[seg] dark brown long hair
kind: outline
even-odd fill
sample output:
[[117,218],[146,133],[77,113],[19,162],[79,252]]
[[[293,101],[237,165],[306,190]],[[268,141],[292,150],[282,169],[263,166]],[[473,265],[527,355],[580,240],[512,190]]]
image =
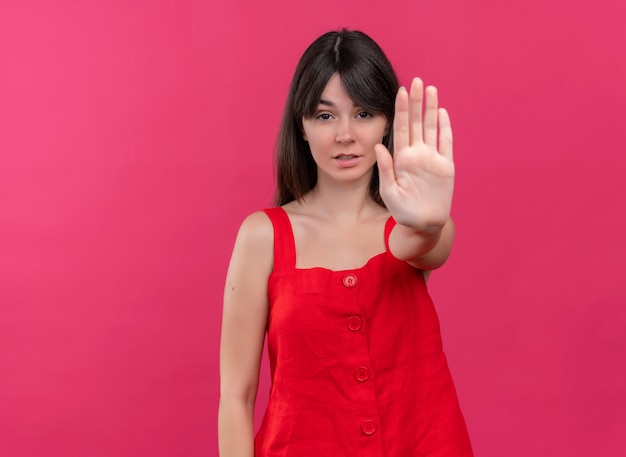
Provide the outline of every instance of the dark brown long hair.
[[[306,49],[297,66],[291,84],[282,120],[277,146],[277,180],[276,203],[282,205],[294,200],[301,200],[317,183],[317,169],[308,144],[304,139],[302,131],[302,120],[313,116],[319,104],[322,92],[333,74],[338,74],[347,93],[354,103],[366,110],[385,115],[389,127],[393,124],[395,95],[398,89],[398,79],[391,64],[379,46],[363,32],[344,30],[328,32],[317,39]],[[370,197],[380,205],[384,206],[379,193],[378,165],[374,165],[369,191]],[[392,129],[388,128],[389,134],[383,138],[382,142],[391,152],[393,147]]]

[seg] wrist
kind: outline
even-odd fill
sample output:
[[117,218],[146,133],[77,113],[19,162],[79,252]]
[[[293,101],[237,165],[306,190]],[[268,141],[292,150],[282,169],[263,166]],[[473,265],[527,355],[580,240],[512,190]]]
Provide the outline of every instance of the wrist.
[[408,236],[415,236],[429,238],[433,237],[438,238],[443,231],[445,226],[449,223],[450,219],[440,223],[433,223],[427,224],[413,225],[397,222],[402,231]]

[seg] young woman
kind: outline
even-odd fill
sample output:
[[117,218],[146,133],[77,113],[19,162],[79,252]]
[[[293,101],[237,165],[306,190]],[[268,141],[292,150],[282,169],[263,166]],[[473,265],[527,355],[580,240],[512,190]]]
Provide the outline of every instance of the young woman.
[[[343,30],[322,35],[304,52],[295,72],[284,113],[278,145],[278,206],[250,215],[241,226],[232,255],[225,286],[221,350],[221,391],[219,417],[219,444],[221,457],[472,456],[472,451],[442,347],[437,316],[426,288],[426,273],[444,264],[450,252],[455,231],[450,216],[454,179],[451,124],[446,110],[438,107],[436,88],[424,88],[419,78],[413,80],[409,91],[399,87],[393,68],[377,44],[362,32]],[[263,344],[266,331],[272,376],[271,394],[263,422],[255,440],[253,429],[253,416]]]

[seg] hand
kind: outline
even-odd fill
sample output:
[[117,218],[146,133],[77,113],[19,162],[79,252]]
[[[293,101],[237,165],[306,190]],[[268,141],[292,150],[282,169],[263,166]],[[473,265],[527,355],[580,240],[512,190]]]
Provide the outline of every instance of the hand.
[[[392,156],[385,146],[380,144],[375,147],[380,179],[379,190],[382,198],[391,214],[398,223],[411,228],[417,232],[428,232],[440,229],[449,220],[454,184],[454,171],[451,124],[447,111],[443,108],[438,108],[437,91],[435,87],[429,86],[424,90],[422,80],[416,77],[412,82],[410,95],[403,86],[397,93],[393,131],[394,152]],[[422,106],[425,98],[425,109],[422,117]]]

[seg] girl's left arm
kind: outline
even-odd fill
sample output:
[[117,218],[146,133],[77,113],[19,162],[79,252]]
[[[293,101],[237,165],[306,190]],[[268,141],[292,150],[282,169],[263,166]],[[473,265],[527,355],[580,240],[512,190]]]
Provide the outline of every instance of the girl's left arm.
[[417,268],[424,270],[432,270],[438,268],[444,264],[449,257],[453,243],[455,234],[455,227],[452,219],[449,219],[441,229],[436,229],[428,233],[415,232],[410,228],[400,224],[396,225],[391,233],[389,242],[391,252],[395,257],[408,262]]
[[424,270],[430,270],[441,266],[449,256],[454,237],[454,225],[450,217],[455,175],[452,146],[452,129],[447,110],[438,107],[437,88],[430,86],[424,89],[422,81],[417,77],[412,82],[410,94],[404,87],[398,91],[393,129],[394,135],[394,156],[382,144],[375,146],[380,179],[380,195],[397,223],[390,235],[389,246],[394,256]]

